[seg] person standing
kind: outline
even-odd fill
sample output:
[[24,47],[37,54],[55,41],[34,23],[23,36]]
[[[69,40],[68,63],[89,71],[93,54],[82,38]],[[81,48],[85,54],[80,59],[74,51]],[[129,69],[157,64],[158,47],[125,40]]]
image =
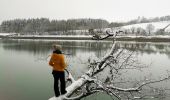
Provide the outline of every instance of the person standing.
[[[61,49],[62,49],[61,45],[53,45],[53,49],[54,49],[53,53],[49,62],[49,64],[53,69],[52,73],[54,78],[54,88],[55,96],[58,97],[61,95],[64,95],[66,92],[67,94],[65,80],[65,75],[64,71],[66,67],[66,64],[64,54],[62,54]],[[60,90],[59,87],[59,79],[60,81]]]

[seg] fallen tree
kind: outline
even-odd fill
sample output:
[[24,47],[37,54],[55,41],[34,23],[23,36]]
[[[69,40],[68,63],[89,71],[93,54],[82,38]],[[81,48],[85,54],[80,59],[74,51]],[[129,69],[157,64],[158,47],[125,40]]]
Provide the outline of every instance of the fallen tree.
[[[147,79],[148,78],[138,81],[133,82],[137,84],[132,87],[128,87],[124,88],[120,86],[119,85],[123,83],[131,83],[128,81],[122,80],[118,80],[124,70],[133,70],[131,69],[139,70],[143,70],[141,69],[148,67],[139,64],[135,64],[136,62],[133,58],[133,51],[131,52],[126,51],[122,50],[117,50],[116,47],[116,42],[115,38],[120,31],[117,32],[113,34],[106,32],[107,35],[103,37],[97,38],[97,40],[102,40],[112,36],[113,40],[113,44],[110,50],[104,57],[99,60],[95,61],[89,61],[89,70],[82,75],[81,77],[76,80],[73,76],[70,71],[66,70],[68,74],[68,78],[66,79],[71,83],[66,87],[67,93],[63,96],[61,96],[57,98],[53,97],[48,100],[80,100],[80,99],[99,92],[103,92],[109,95],[115,99],[115,98],[119,100],[122,99],[130,99],[130,100],[134,99],[155,98],[161,97],[165,96],[163,90],[165,89],[160,89],[150,86],[150,84],[152,84],[164,81],[170,79],[170,74],[165,77],[157,80]],[[98,78],[98,74],[103,72],[108,66],[110,69],[110,77],[107,77],[104,81]],[[153,92],[147,92],[145,91],[155,91]],[[96,36],[92,37],[95,38],[95,37]]]

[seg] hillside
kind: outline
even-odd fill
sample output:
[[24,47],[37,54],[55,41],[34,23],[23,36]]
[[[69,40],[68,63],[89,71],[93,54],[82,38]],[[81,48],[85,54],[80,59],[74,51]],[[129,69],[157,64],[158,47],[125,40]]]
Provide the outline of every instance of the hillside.
[[[169,24],[170,24],[170,21],[160,21],[162,22],[158,22],[144,23],[137,24],[129,25],[121,27],[121,29],[126,30],[128,30],[129,28],[129,30],[133,28],[141,28],[146,30],[146,28],[148,24],[152,24],[154,27],[154,28],[153,32],[157,32],[156,31],[165,27]],[[170,26],[166,28],[165,31],[166,32],[170,32]]]

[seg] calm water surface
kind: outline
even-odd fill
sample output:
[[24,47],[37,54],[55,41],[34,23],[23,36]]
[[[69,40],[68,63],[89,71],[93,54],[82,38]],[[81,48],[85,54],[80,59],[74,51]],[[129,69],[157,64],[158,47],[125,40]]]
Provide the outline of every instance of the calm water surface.
[[[88,70],[87,65],[87,60],[90,58],[100,58],[105,55],[107,51],[111,48],[113,42],[109,41],[101,41],[103,42],[95,41],[66,41],[32,40],[2,40],[1,38],[0,43],[0,100],[46,100],[54,95],[53,90],[53,78],[51,74],[51,69],[48,64],[48,60],[49,60],[48,56],[52,53],[51,44],[56,43],[63,45],[63,50],[66,55],[67,61],[69,64],[68,68],[73,74],[76,78],[82,75],[86,71]],[[153,77],[162,76],[166,74],[167,70],[170,70],[170,43],[146,43],[124,42],[117,42],[117,49],[125,49],[129,51],[136,49],[135,53],[138,59],[144,64],[151,64],[150,68],[145,70],[145,72],[135,71],[127,72],[129,73],[124,75],[130,78],[135,78],[139,79],[146,75],[152,74]],[[105,99],[109,100],[109,96],[103,96],[98,98],[93,96],[93,99],[99,100]],[[167,81],[163,86],[170,88]]]

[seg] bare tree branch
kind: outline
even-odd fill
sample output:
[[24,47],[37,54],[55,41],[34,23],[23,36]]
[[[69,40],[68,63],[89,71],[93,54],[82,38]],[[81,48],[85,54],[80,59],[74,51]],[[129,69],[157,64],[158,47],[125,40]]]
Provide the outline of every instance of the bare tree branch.
[[67,80],[71,81],[72,83],[76,81],[75,80],[72,75],[71,72],[67,71],[69,70],[67,69],[64,70],[68,73],[68,77]]

